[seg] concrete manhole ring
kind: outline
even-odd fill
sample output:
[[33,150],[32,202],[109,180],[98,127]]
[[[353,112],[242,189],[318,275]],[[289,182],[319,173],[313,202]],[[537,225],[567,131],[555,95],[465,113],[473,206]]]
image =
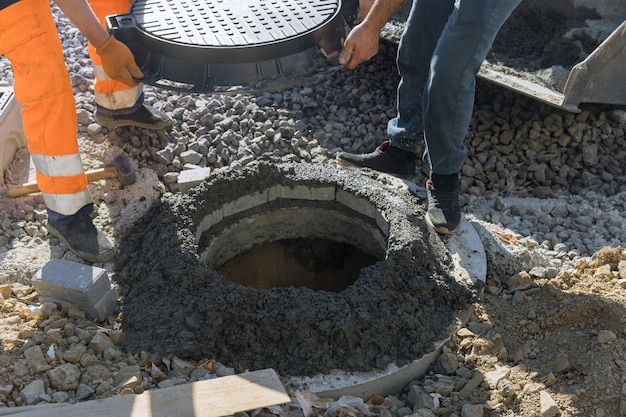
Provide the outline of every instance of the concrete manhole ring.
[[[126,349],[194,358],[215,358],[239,371],[272,368],[301,389],[308,389],[306,379],[341,371],[346,376],[406,367],[417,359],[433,353],[459,324],[469,304],[476,300],[477,290],[473,284],[455,275],[453,258],[440,238],[425,225],[423,202],[407,189],[374,172],[342,169],[332,164],[315,164],[265,160],[248,165],[243,170],[218,172],[183,196],[167,194],[145,215],[119,243],[120,249],[114,277],[123,295],[122,326],[126,333]],[[349,243],[375,256],[379,261],[362,269],[351,286],[336,292],[300,287],[287,287],[264,289],[232,283],[215,269],[229,258],[257,244],[287,237],[310,237],[315,234]],[[337,377],[334,382],[315,391],[337,388]]]

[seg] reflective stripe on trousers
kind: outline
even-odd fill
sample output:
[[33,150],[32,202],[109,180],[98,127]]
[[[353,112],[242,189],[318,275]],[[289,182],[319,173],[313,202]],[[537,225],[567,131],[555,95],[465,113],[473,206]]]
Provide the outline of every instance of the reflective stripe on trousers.
[[80,156],[77,138],[76,108],[70,79],[66,69],[61,45],[48,0],[22,0],[0,11],[0,53],[10,60],[14,74],[14,90],[16,101],[22,104],[23,129],[28,143],[28,148],[36,169],[36,178],[47,208],[65,215],[72,215],[84,206],[92,202]]
[[[89,56],[93,64],[95,77],[94,86],[95,98],[98,105],[111,110],[126,109],[134,106],[140,98],[142,91],[142,84],[132,87],[118,81],[110,79],[106,74],[101,64],[100,58],[95,51],[95,48],[89,42],[88,47]],[[133,0],[89,0],[89,4],[102,25],[106,28],[106,16],[117,14],[124,14],[129,12]]]

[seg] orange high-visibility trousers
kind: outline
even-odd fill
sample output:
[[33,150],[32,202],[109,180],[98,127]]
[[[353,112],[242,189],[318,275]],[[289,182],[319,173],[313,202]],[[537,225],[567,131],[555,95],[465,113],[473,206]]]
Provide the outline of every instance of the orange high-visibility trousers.
[[47,208],[65,215],[72,215],[84,206],[93,202],[87,186],[87,180],[82,165],[77,138],[76,108],[71,83],[65,64],[61,44],[53,18],[49,0],[22,0],[0,10],[0,53],[11,62],[14,75],[14,90],[16,101],[22,104],[23,129],[30,154],[36,169],[36,178]]
[[[94,68],[95,79],[94,84],[95,100],[98,105],[111,110],[125,109],[133,107],[137,102],[140,97],[143,90],[141,83],[135,86],[131,87],[121,82],[109,78],[106,74],[102,66],[100,58],[96,53],[94,47],[89,42],[88,47],[88,52]],[[111,15],[128,13],[132,4],[132,0],[88,0],[89,4],[102,25],[106,28],[106,16]]]

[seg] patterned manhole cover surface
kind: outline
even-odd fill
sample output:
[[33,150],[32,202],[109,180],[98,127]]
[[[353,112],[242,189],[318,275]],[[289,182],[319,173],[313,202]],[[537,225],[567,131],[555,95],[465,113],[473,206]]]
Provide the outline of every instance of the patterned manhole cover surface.
[[220,87],[246,84],[279,77],[296,77],[310,73],[320,66],[320,61],[331,59],[339,52],[346,34],[347,22],[354,16],[358,2],[337,0],[272,0],[268,1],[248,0],[188,0],[173,2],[162,0],[136,0],[128,14],[109,16],[108,23],[115,36],[130,47],[138,63],[146,75],[145,83],[200,92],[214,91]]

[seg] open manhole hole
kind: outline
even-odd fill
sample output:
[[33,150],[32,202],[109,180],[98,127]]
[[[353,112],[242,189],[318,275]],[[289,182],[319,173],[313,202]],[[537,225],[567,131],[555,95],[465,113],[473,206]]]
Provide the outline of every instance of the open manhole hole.
[[[373,172],[341,169],[333,164],[314,164],[264,160],[247,165],[241,172],[217,172],[185,195],[166,194],[122,239],[114,276],[124,295],[122,321],[127,349],[199,359],[212,357],[240,371],[273,368],[283,377],[303,378],[329,374],[337,370],[352,374],[405,366],[439,348],[469,304],[477,297],[474,285],[454,277],[452,259],[442,240],[424,224],[424,204],[413,194],[384,176]],[[279,279],[258,284],[258,268],[269,274],[294,262],[311,266],[302,257],[318,260],[317,268],[337,272],[339,264],[361,268],[348,278],[334,277],[335,283],[327,286],[309,285],[298,270]],[[256,258],[265,258],[246,272],[238,256],[256,252]],[[234,282],[219,271],[231,262],[239,267],[240,282]],[[312,256],[317,247],[319,258]]]
[[224,91],[230,88],[275,79],[295,78],[310,73],[338,55],[345,35],[347,22],[354,22],[358,0],[321,0],[303,1],[275,0],[269,1],[247,0],[228,1],[220,0],[206,0],[173,2],[164,0],[135,0],[128,14],[108,16],[107,25],[117,38],[131,48],[138,64],[146,76],[143,82],[167,88],[198,92]]
[[[227,261],[216,270],[230,281],[242,285],[247,285],[262,289],[286,287],[307,287],[312,289],[339,292],[355,282],[361,269],[376,262],[377,258],[348,243],[321,237],[310,238],[300,237],[280,239],[275,241],[261,243]],[[297,207],[292,214],[300,217],[306,211],[308,215],[315,214],[317,210],[311,211]],[[276,213],[270,212],[265,215],[272,216]],[[323,211],[320,216],[326,216]],[[228,244],[226,238],[223,243]]]

